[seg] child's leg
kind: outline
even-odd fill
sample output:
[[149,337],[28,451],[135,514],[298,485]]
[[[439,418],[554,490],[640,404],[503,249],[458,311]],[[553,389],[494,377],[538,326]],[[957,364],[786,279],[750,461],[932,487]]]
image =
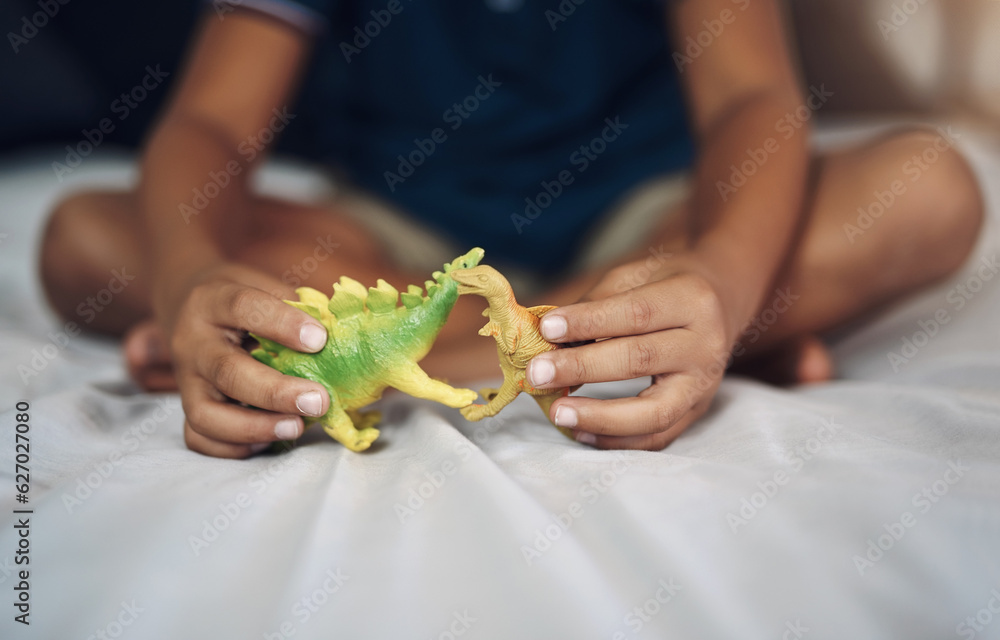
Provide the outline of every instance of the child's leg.
[[[977,239],[984,209],[977,182],[965,161],[937,131],[920,129],[899,132],[815,159],[802,229],[790,255],[774,284],[775,291],[787,291],[793,303],[779,302],[782,311],[765,330],[750,331],[741,342],[748,360],[761,356],[750,371],[776,381],[825,379],[831,374],[828,356],[814,336],[860,317],[885,304],[950,275],[962,265]],[[682,251],[687,244],[688,210],[684,208],[670,216],[649,245],[640,247],[621,262],[648,258],[648,248],[662,246],[664,251]],[[599,281],[607,270],[585,274],[543,297],[547,304],[571,304]],[[878,216],[859,220],[859,208]],[[776,302],[774,294],[764,301],[762,312]],[[760,365],[778,365],[763,373]]]
[[[41,274],[46,294],[57,313],[91,330],[120,335],[133,328],[125,340],[125,353],[132,375],[146,387],[158,389],[173,388],[169,351],[152,319],[149,276],[138,215],[132,192],[88,192],[71,196],[58,205],[48,223],[41,250]],[[371,285],[380,277],[404,290],[408,283],[422,283],[429,274],[410,274],[395,268],[376,237],[350,218],[330,209],[264,198],[252,200],[252,228],[246,233],[232,235],[247,238],[240,246],[228,246],[232,260],[253,266],[288,282],[287,290],[273,293],[290,298],[296,286],[309,286],[326,291],[344,274]],[[446,330],[450,335],[476,337],[476,331],[483,322],[475,300],[461,300]],[[79,308],[106,287],[117,271],[128,283],[104,306],[96,313]],[[484,354],[496,352],[491,341],[482,341]]]
[[[983,218],[983,201],[977,181],[963,157],[935,130],[912,130],[883,137],[863,145],[818,158],[815,164],[815,185],[807,202],[809,211],[799,239],[775,287],[799,296],[754,343],[745,345],[749,354],[760,353],[796,337],[815,335],[864,316],[886,304],[951,275],[962,266],[976,242]],[[777,296],[767,298],[762,309],[770,308]],[[868,219],[858,209],[877,214]]]
[[[48,222],[41,253],[41,272],[46,293],[55,309],[66,318],[75,319],[79,304],[108,285],[114,271],[124,269],[127,277],[135,276],[106,308],[100,310],[87,325],[88,329],[119,335],[137,322],[151,316],[148,267],[144,255],[140,224],[132,192],[84,192],[70,197],[59,204]],[[310,206],[267,198],[252,199],[251,229],[231,236],[246,238],[239,246],[221,238],[233,260],[256,267],[283,279],[288,285],[284,295],[289,295],[296,286],[328,287],[342,275],[367,279],[374,268],[386,279],[400,279],[405,276],[392,268],[374,237],[356,223],[328,208]]]
[[[138,321],[151,315],[147,281],[148,275],[140,240],[139,225],[132,192],[85,192],[70,196],[58,204],[48,221],[42,243],[40,269],[43,288],[52,307],[64,318],[75,321],[90,330],[119,335]],[[113,279],[116,272],[123,275],[110,302],[87,309],[86,299],[97,295]]]

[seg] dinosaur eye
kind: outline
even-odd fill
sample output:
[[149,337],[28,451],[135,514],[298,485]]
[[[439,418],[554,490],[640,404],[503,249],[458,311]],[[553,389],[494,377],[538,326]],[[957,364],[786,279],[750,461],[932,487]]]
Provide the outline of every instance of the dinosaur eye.
[[480,282],[484,284],[488,282],[488,277],[484,275],[480,275],[478,278]]

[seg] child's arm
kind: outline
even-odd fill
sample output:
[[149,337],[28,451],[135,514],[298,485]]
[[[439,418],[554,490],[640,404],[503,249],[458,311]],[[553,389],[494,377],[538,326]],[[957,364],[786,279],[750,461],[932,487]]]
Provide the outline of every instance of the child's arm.
[[[148,143],[143,160],[139,196],[151,264],[152,298],[156,317],[169,338],[186,417],[185,439],[191,449],[217,456],[244,457],[251,452],[251,444],[275,441],[275,424],[283,417],[301,421],[310,405],[296,399],[313,397],[310,414],[323,414],[329,397],[319,384],[282,375],[249,357],[240,347],[235,329],[245,329],[301,351],[317,351],[325,341],[325,329],[308,315],[281,302],[273,293],[291,298],[292,289],[274,277],[232,262],[232,249],[249,226],[247,178],[260,156],[249,162],[239,145],[269,127],[275,112],[287,106],[308,49],[306,39],[289,27],[249,14],[237,12],[220,19],[207,17],[176,95]],[[265,410],[252,410],[227,402],[227,397]],[[195,189],[205,194],[207,204],[195,198]],[[219,190],[205,185],[225,183]]]
[[[700,152],[690,204],[694,228],[686,230],[684,246],[655,270],[644,268],[644,261],[624,265],[607,274],[583,302],[548,313],[542,323],[544,337],[557,342],[615,338],[576,348],[556,350],[533,359],[528,372],[532,383],[543,388],[653,376],[653,384],[636,398],[601,400],[571,397],[555,402],[551,415],[558,424],[577,429],[578,439],[604,447],[661,449],[706,410],[721,380],[733,344],[762,303],[782,261],[786,258],[802,208],[808,168],[808,127],[801,120],[784,127],[778,124],[803,104],[789,57],[777,0],[686,0],[675,5],[670,19],[676,27],[675,50],[683,53],[689,37],[696,40],[709,22],[725,27],[682,71]],[[742,179],[731,183],[733,168],[753,162]]]

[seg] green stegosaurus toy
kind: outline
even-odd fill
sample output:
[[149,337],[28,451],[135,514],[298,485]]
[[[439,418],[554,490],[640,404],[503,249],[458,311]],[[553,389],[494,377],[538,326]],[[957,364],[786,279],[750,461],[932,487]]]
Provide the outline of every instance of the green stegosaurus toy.
[[[324,325],[329,333],[327,343],[321,351],[313,354],[294,351],[272,341],[254,335],[261,345],[251,353],[253,357],[283,373],[312,380],[324,386],[330,395],[330,409],[318,419],[326,433],[353,451],[364,451],[378,436],[379,412],[358,410],[380,399],[386,387],[393,387],[414,396],[433,400],[455,408],[465,407],[476,399],[477,393],[468,389],[457,389],[430,377],[416,364],[428,353],[458,298],[458,283],[448,275],[453,270],[477,266],[485,253],[477,248],[443,266],[444,271],[433,273],[434,281],[426,280],[426,293],[418,286],[412,285],[402,294],[383,280],[378,280],[376,287],[366,288],[355,280],[343,276],[335,285],[332,299],[312,288],[304,287],[295,290],[301,300],[285,302],[310,314]],[[404,306],[396,306],[400,297]]]

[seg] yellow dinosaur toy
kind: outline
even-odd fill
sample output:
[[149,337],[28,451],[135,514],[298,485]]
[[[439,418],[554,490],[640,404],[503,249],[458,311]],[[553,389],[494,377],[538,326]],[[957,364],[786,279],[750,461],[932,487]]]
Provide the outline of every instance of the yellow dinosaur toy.
[[[579,388],[537,389],[526,383],[526,369],[533,356],[562,347],[544,340],[539,331],[540,318],[556,306],[538,306],[526,308],[517,303],[509,282],[495,269],[487,265],[480,265],[472,268],[452,270],[449,275],[458,283],[458,295],[473,294],[483,296],[490,304],[483,314],[490,321],[479,331],[479,335],[495,337],[504,382],[499,389],[481,389],[480,394],[489,404],[472,404],[461,409],[462,416],[471,421],[478,421],[496,414],[523,392],[533,397],[547,417],[554,401]],[[572,438],[572,434],[569,430],[556,426],[562,433]]]

